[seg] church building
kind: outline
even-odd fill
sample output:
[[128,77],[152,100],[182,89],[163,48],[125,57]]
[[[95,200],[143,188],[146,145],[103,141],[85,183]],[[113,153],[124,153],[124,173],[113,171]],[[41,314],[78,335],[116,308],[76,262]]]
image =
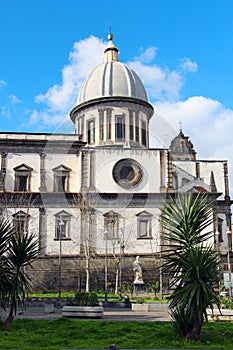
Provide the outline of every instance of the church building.
[[[109,43],[104,52],[104,60],[88,75],[81,88],[76,104],[69,114],[74,126],[75,134],[22,133],[0,132],[1,167],[0,172],[0,215],[13,221],[21,233],[30,232],[40,239],[41,251],[32,271],[33,289],[43,291],[48,290],[117,289],[124,283],[134,284],[133,262],[136,256],[140,258],[142,265],[142,275],[145,288],[158,279],[163,284],[163,278],[160,274],[161,244],[160,212],[166,200],[171,196],[176,196],[180,193],[205,193],[215,201],[212,226],[213,236],[212,242],[220,252],[223,270],[228,271],[227,254],[232,249],[227,233],[231,227],[231,201],[229,193],[228,166],[227,160],[199,160],[191,142],[181,129],[168,148],[150,148],[150,121],[154,114],[154,110],[148,99],[144,86],[137,74],[126,65],[118,60],[118,50],[110,33]],[[166,292],[166,282],[163,287]]]

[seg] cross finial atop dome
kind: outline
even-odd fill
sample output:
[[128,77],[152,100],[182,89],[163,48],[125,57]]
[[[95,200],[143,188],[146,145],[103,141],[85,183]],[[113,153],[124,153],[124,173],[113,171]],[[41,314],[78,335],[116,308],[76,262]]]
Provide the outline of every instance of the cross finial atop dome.
[[110,28],[110,33],[108,34],[108,38],[109,42],[108,47],[105,49],[104,54],[104,62],[111,62],[118,61],[118,54],[119,50],[117,48],[114,44],[112,40],[113,40],[113,34],[111,32],[111,26]]
[[179,131],[180,131],[181,134],[182,130],[182,122],[180,121],[179,123],[180,127]]

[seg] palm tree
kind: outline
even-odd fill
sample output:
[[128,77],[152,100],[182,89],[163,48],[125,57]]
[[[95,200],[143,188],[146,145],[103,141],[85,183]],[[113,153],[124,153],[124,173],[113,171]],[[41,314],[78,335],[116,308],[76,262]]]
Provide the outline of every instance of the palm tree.
[[6,220],[2,220],[0,223],[0,274],[1,278],[0,287],[0,299],[2,308],[9,302],[9,312],[4,324],[11,324],[14,318],[14,315],[20,302],[24,306],[27,293],[30,289],[30,279],[24,267],[31,266],[32,261],[33,261],[37,258],[39,251],[39,243],[38,239],[35,239],[34,235],[27,233],[20,233],[16,232],[16,228]]
[[8,267],[8,262],[7,255],[9,244],[11,237],[14,232],[13,226],[7,221],[3,220],[1,221],[0,222],[0,307],[4,307],[5,303],[6,303],[9,286],[10,273]]
[[212,222],[212,204],[208,203],[207,196],[202,194],[194,195],[180,195],[177,199],[171,198],[164,206],[161,216],[161,220],[164,232],[162,234],[163,241],[168,243],[163,243],[164,249],[163,257],[165,261],[162,270],[170,273],[172,277],[170,287],[174,289],[171,299],[170,305],[174,328],[180,336],[192,339],[199,339],[203,322],[207,320],[207,308],[213,309],[214,305],[220,308],[219,294],[214,290],[219,281],[218,270],[219,263],[217,254],[208,241],[214,233],[206,230]]

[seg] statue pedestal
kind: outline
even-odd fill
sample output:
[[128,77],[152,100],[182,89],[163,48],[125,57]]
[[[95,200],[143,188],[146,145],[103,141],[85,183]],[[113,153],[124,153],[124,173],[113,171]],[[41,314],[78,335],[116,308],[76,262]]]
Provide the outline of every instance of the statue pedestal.
[[139,294],[145,291],[145,285],[143,281],[134,281],[134,289],[133,293],[138,294]]

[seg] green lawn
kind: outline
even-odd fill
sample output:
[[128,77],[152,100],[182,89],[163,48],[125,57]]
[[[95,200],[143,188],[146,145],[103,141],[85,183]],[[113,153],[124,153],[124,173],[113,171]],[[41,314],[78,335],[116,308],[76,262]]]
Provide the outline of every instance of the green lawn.
[[212,349],[233,349],[233,323],[209,323],[204,326],[202,332],[202,342],[194,342],[181,340],[174,335],[172,325],[168,322],[118,322],[95,320],[91,321],[79,320],[73,320],[62,318],[57,320],[15,320],[9,330],[0,330],[0,349],[43,350],[41,349],[53,350],[78,348],[76,349],[91,348],[108,349],[110,344],[115,343],[118,349],[143,348],[170,349],[175,348]]

